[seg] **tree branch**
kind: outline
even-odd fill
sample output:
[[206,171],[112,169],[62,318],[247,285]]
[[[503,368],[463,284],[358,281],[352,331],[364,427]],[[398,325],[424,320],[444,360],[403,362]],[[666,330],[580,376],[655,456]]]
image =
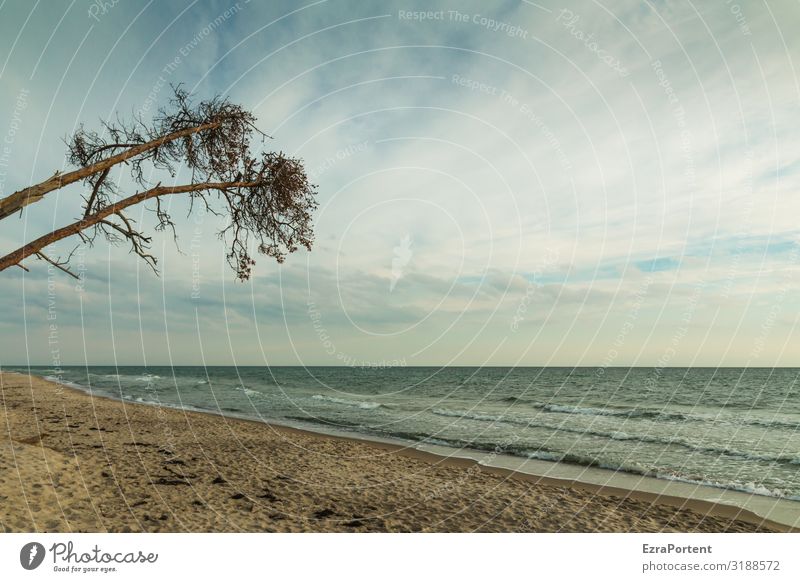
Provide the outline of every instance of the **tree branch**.
[[[193,104],[190,95],[178,85],[167,109],[162,109],[147,123],[137,114],[130,120],[101,121],[100,131],[89,131],[80,126],[67,142],[68,152],[67,161],[77,170],[64,174],[57,172],[49,179],[0,199],[0,220],[24,209],[27,205],[43,199],[47,193],[79,181],[84,184],[88,193],[79,195],[83,203],[79,215],[80,219],[41,237],[0,258],[0,271],[14,265],[24,268],[21,261],[34,255],[67,272],[70,258],[53,260],[42,253],[49,245],[75,234],[85,244],[92,245],[101,234],[111,244],[128,242],[131,250],[155,270],[157,259],[150,252],[151,238],[142,232],[140,226],[123,212],[129,207],[155,199],[155,206],[144,209],[155,214],[155,231],[170,229],[177,245],[176,225],[161,197],[166,195],[188,193],[190,215],[197,199],[207,211],[230,220],[217,234],[228,243],[227,261],[240,280],[250,278],[255,262],[250,254],[253,249],[280,262],[301,246],[310,250],[313,240],[311,213],[316,207],[315,186],[309,182],[301,160],[285,156],[282,152],[254,152],[249,149],[253,133],[269,138],[255,127],[255,118],[251,112],[219,96]],[[160,179],[174,180],[179,173],[190,176],[184,185],[164,187]],[[124,174],[128,174],[138,192],[127,194]],[[123,163],[127,171],[112,179],[111,169]]]
[[220,120],[174,132],[129,149],[116,155],[63,175],[57,172],[50,179],[16,192],[0,200],[0,221],[30,204],[38,201],[50,192],[81,180],[96,173],[103,171],[143,153],[156,148],[168,142],[187,137],[212,128],[218,127],[223,121]]
[[84,218],[90,214],[92,206],[103,183],[107,177],[109,173],[111,168],[109,167],[102,171],[96,182],[94,186],[91,194],[89,198],[86,203]]
[[42,259],[74,278],[80,281],[80,277],[68,269],[65,264],[51,259],[42,252],[36,252],[35,255]]
[[101,223],[106,218],[126,208],[159,196],[209,190],[223,190],[231,188],[251,188],[259,186],[260,182],[227,182],[223,183],[202,183],[174,186],[158,186],[109,205],[91,215],[43,236],[0,258],[0,271],[19,263],[29,256],[39,254],[41,250],[55,242],[79,233],[94,225]]

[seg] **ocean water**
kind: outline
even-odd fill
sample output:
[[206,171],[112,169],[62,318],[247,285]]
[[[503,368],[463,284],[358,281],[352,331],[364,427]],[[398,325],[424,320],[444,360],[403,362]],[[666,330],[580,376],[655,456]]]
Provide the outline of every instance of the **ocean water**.
[[467,449],[602,468],[800,501],[800,369],[494,368],[204,367],[68,367],[58,370],[25,367],[6,369],[48,377],[104,396],[238,416],[315,429]]

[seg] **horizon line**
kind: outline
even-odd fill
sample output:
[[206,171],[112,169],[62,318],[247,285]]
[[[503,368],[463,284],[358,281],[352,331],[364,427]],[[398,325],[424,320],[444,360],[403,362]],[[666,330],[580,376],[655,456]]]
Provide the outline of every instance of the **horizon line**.
[[402,369],[425,368],[550,368],[593,369],[800,369],[800,365],[776,366],[741,366],[731,365],[709,366],[682,366],[674,365],[668,366],[646,365],[613,366],[591,365],[450,365],[444,364],[392,366],[382,365],[363,365],[357,366],[349,365],[310,364],[189,364],[65,364],[58,366],[45,364],[0,365],[0,371],[10,368],[48,368],[56,370],[65,368],[92,367],[126,368],[137,367],[141,368],[154,367],[185,368],[190,367],[213,368],[323,368],[352,369]]

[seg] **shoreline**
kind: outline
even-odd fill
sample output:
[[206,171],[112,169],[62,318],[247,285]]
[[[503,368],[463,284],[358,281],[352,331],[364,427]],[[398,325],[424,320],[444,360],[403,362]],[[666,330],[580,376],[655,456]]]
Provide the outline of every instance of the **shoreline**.
[[[275,441],[279,444],[290,443],[299,449],[286,454],[293,463],[300,463],[313,473],[316,465],[306,463],[305,455],[313,448],[322,448],[330,451],[321,458],[317,458],[320,473],[328,473],[332,470],[328,465],[333,457],[333,464],[337,465],[338,456],[345,452],[344,460],[363,476],[354,481],[347,472],[343,474],[336,472],[332,481],[341,480],[346,484],[345,491],[363,493],[367,491],[380,502],[380,488],[391,490],[394,485],[408,481],[423,481],[416,485],[416,491],[405,502],[409,504],[422,498],[434,518],[420,516],[417,506],[413,512],[401,502],[398,507],[414,514],[411,519],[402,517],[402,511],[389,513],[396,516],[391,520],[378,520],[381,525],[377,527],[369,527],[371,518],[361,514],[366,512],[359,510],[357,500],[348,500],[355,508],[352,519],[333,524],[327,523],[337,510],[324,509],[311,513],[311,522],[301,519],[302,525],[293,524],[289,529],[279,527],[272,529],[275,524],[286,526],[287,516],[273,514],[268,516],[274,523],[259,523],[259,527],[246,527],[235,531],[469,531],[554,531],[553,525],[563,523],[557,514],[563,509],[558,501],[564,500],[577,507],[580,513],[569,514],[565,527],[555,528],[555,531],[759,531],[798,532],[798,528],[761,517],[752,511],[728,504],[607,485],[600,485],[578,480],[533,474],[480,463],[476,459],[444,454],[423,450],[407,445],[346,435],[332,434],[245,418],[236,417],[210,411],[201,411],[164,407],[151,403],[137,403],[106,396],[94,395],[85,390],[33,376],[12,372],[0,372],[4,405],[8,400],[10,388],[28,388],[35,413],[38,406],[62,404],[68,434],[71,427],[77,428],[77,421],[67,420],[75,415],[66,413],[76,408],[90,409],[97,426],[87,429],[94,432],[93,436],[100,436],[101,445],[91,444],[92,449],[101,448],[105,454],[107,468],[115,465],[110,459],[111,443],[103,443],[102,434],[116,431],[101,425],[100,417],[116,419],[116,425],[121,424],[117,417],[122,416],[128,421],[133,415],[146,419],[144,431],[150,436],[169,436],[169,430],[179,430],[185,422],[191,427],[199,425],[212,427],[218,436],[228,436],[227,432],[255,433],[256,440]],[[482,486],[488,486],[488,494],[480,495],[481,501],[500,490],[504,490],[505,511],[497,504],[487,515],[490,521],[477,521],[482,527],[474,527],[474,523],[464,524],[464,509],[458,506],[458,498],[470,508],[469,496],[465,503],[462,489],[482,491]],[[158,485],[172,486],[188,484],[189,479],[182,469],[186,464],[180,441],[188,436],[182,433],[175,443],[159,448],[159,452],[168,458],[150,464],[161,464],[161,468],[166,468],[168,475],[163,475],[154,481],[150,479],[150,486],[158,489]],[[37,435],[33,437],[13,433],[11,416],[5,406],[1,410],[6,416],[6,431],[0,444],[9,443],[18,472],[21,464],[13,448],[19,445],[41,450],[46,455],[48,449],[64,454],[63,447],[49,445],[50,433],[40,430],[38,416],[34,415]],[[212,527],[164,529],[165,523],[149,524],[143,523],[153,521],[151,517],[143,520],[134,520],[140,528],[127,526],[104,528],[109,531],[220,531]],[[68,441],[77,460],[86,492],[91,493],[82,474],[87,467],[95,471],[99,467],[91,467],[99,460],[83,450],[79,454],[74,448],[79,439],[70,437]],[[234,456],[247,458],[255,456],[241,439],[237,438],[225,443],[227,453],[234,446]],[[213,462],[206,465],[202,463],[201,469],[212,475],[207,469],[212,468],[221,474],[209,482],[220,485],[229,481],[221,473],[220,464]],[[533,506],[545,506],[545,513],[532,511],[525,499],[524,491],[533,491],[540,497]],[[262,495],[252,496],[244,493],[234,493],[230,498],[236,500],[247,499],[247,503],[252,502],[254,497],[270,500],[278,498],[268,491]],[[145,443],[136,441],[137,431],[130,426],[131,443],[137,451],[143,467],[148,468],[137,445],[144,447]],[[195,431],[191,430],[190,440],[204,448],[213,448],[220,443],[198,439]],[[597,519],[598,513],[617,518],[622,524],[613,525]],[[492,516],[513,512],[522,509],[520,519],[516,521],[506,516],[492,520]],[[117,487],[128,490],[130,484],[114,475]],[[277,480],[294,468],[278,466]],[[397,471],[398,467],[384,467],[384,465],[409,465],[410,470],[404,473]],[[60,406],[47,406],[49,414],[53,415]],[[541,520],[539,525],[532,517],[524,517],[528,513],[533,513]],[[390,505],[397,510],[397,500],[390,495]],[[209,505],[196,499],[192,504],[196,507]],[[315,521],[327,521],[322,528],[314,527]],[[374,474],[380,472],[384,474],[384,479],[374,479]],[[108,479],[109,471],[100,471],[101,477]],[[308,487],[315,481],[312,477],[303,484]],[[147,444],[152,447],[170,440],[161,438],[163,442]],[[152,428],[163,429],[163,434],[152,432]],[[157,519],[163,522],[171,521],[163,515]],[[0,523],[8,521],[8,517],[0,515]],[[199,471],[192,471],[192,478],[198,478]],[[0,488],[0,496],[11,497]],[[213,508],[212,514],[220,516],[220,511]],[[681,526],[675,524],[688,521],[692,523]],[[49,531],[63,531],[53,526]],[[315,498],[313,493],[304,492],[311,498]],[[50,520],[50,525],[55,526],[57,520]],[[67,514],[59,501],[65,519]],[[667,518],[663,523],[659,524],[659,518]],[[442,482],[443,476],[437,473],[448,473]],[[575,522],[575,526],[569,525],[570,519]],[[447,526],[437,525],[451,521]],[[32,452],[27,449],[22,456]],[[170,503],[175,504],[175,499],[169,499]],[[561,463],[549,463],[555,467]],[[136,491],[145,495],[148,491]],[[292,457],[292,452],[297,453],[296,458]],[[226,527],[221,531],[232,531]],[[374,507],[375,503],[364,506]],[[26,491],[23,495],[27,503]],[[103,414],[97,415],[100,408]],[[52,416],[50,422],[56,422]]]

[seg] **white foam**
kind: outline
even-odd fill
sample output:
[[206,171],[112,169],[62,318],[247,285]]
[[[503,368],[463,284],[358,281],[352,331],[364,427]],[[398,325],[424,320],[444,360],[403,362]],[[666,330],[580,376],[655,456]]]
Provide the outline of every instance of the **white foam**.
[[162,378],[161,377],[157,375],[149,374],[145,374],[143,375],[135,377],[137,381],[149,382],[153,380],[157,380]]
[[382,406],[380,403],[368,401],[363,401],[349,400],[317,394],[312,397],[313,399],[318,400],[364,409],[376,409]]

